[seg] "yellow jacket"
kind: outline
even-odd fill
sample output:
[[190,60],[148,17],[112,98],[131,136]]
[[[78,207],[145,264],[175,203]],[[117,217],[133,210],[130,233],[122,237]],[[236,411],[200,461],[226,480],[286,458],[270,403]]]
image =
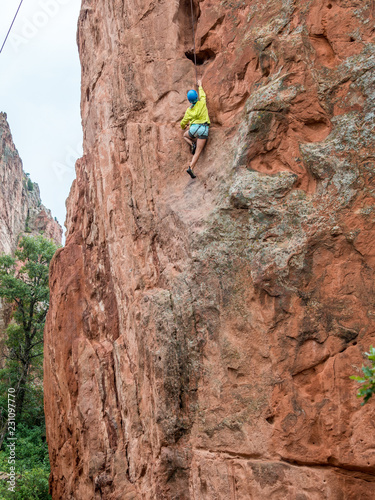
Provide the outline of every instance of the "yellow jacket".
[[210,124],[210,121],[206,104],[206,95],[202,87],[200,85],[199,90],[199,99],[195,105],[189,107],[186,112],[181,122],[181,128],[184,129],[189,121],[190,125],[195,124],[201,124],[206,123]]

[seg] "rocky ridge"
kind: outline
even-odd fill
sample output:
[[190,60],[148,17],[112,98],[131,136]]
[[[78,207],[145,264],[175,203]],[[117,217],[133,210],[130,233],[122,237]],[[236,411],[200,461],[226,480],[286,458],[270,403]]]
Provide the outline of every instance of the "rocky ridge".
[[[14,254],[20,237],[25,234],[43,234],[47,238],[54,240],[57,244],[61,244],[62,236],[62,228],[52,216],[51,212],[41,202],[38,184],[32,182],[28,175],[23,171],[22,162],[13,141],[6,114],[0,112],[0,236],[0,253]],[[0,312],[0,331],[7,325],[9,318],[9,309],[2,304]]]
[[78,40],[82,65],[82,117],[84,129],[84,156],[77,164],[77,174],[68,203],[66,247],[58,252],[51,270],[52,293],[45,338],[45,378],[47,430],[51,461],[51,489],[54,499],[283,499],[373,499],[375,495],[375,460],[374,405],[360,406],[355,397],[355,384],[349,380],[375,336],[374,269],[375,265],[374,12],[370,0],[334,0],[194,1],[199,69],[208,97],[212,123],[210,141],[199,163],[195,182],[184,173],[190,156],[177,125],[186,107],[185,95],[194,80],[189,0],[125,1],[84,0],[79,21]]

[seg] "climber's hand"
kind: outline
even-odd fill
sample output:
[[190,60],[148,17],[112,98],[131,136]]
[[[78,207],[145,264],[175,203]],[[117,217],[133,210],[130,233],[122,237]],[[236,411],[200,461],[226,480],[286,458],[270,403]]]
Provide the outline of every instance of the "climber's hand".
[[198,82],[197,82],[199,87],[203,86],[202,85],[202,80],[198,80]]

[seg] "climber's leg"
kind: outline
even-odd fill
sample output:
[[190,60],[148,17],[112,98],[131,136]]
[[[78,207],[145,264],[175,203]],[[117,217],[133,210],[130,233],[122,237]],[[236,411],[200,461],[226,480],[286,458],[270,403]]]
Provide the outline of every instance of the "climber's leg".
[[195,143],[194,142],[189,133],[189,130],[186,130],[183,136],[184,140],[191,146]]
[[189,168],[191,169],[192,171],[199,157],[205,146],[206,145],[207,139],[199,139],[198,137],[197,142],[197,146],[196,151],[193,157]]

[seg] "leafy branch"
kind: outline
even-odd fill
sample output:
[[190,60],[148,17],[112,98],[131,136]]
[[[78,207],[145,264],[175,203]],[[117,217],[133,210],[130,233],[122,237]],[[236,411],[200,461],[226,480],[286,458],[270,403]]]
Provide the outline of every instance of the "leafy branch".
[[[0,297],[13,306],[12,320],[5,331],[4,350],[3,357],[5,361],[4,366],[0,373],[0,387],[6,378],[8,386],[15,388],[16,419],[19,423],[23,412],[37,414],[38,410],[33,407],[30,398],[42,399],[43,329],[49,305],[49,264],[57,248],[53,242],[40,236],[22,238],[14,258],[8,255],[0,255]],[[0,443],[1,448],[5,436],[7,424],[7,416],[3,414],[1,418]],[[33,379],[39,380],[36,384],[31,383]]]
[[364,386],[358,389],[357,398],[364,398],[364,400],[361,404],[362,406],[367,403],[372,396],[375,392],[375,348],[372,346],[370,346],[370,352],[365,354],[371,362],[371,366],[366,366],[362,365],[363,376],[351,376],[350,379],[355,380]]

